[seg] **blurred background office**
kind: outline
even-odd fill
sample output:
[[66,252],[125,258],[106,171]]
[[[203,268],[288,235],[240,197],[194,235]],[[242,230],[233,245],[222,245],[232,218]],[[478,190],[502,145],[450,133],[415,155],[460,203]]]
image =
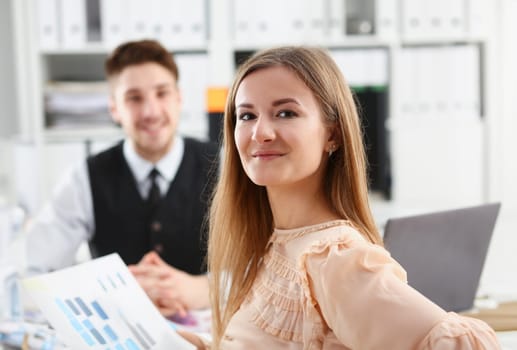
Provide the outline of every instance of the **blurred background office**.
[[96,0],[0,0],[0,220],[12,231],[18,230],[22,210],[27,221],[39,210],[62,173],[72,164],[111,145],[122,137],[122,132],[109,120],[103,62],[109,51],[119,43],[130,39],[155,38],[175,54],[182,74],[179,83],[185,97],[180,133],[202,139],[217,139],[220,110],[212,99],[230,84],[235,68],[240,61],[259,48],[285,44],[304,44],[324,46],[330,50],[357,95],[362,111],[369,160],[372,204],[380,228],[388,217],[501,201],[502,207],[481,281],[480,293],[517,296],[517,281],[513,276],[517,267],[517,194],[517,67],[517,0],[239,0]]

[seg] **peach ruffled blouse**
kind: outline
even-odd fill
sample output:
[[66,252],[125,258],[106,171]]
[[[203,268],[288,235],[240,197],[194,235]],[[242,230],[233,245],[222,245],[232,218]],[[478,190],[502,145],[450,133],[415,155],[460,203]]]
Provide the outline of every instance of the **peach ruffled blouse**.
[[292,230],[275,230],[270,240],[268,250],[257,278],[246,300],[230,321],[221,344],[221,349],[352,349],[356,350],[455,349],[501,349],[495,334],[489,326],[481,321],[446,312],[423,296],[407,284],[405,272],[384,248],[369,243],[346,221],[340,220]]

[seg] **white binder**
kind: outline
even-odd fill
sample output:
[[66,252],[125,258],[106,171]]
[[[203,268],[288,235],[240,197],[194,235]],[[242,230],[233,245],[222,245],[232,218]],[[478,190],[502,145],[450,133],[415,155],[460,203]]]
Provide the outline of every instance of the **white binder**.
[[181,119],[179,123],[179,131],[182,135],[186,135],[202,139],[207,139],[208,133],[208,117],[206,109],[205,97],[208,86],[208,58],[206,54],[177,54],[175,57],[180,73],[179,85],[182,96],[183,106],[182,105]]
[[232,27],[234,40],[236,45],[242,47],[247,45],[250,46],[255,42],[256,33],[255,26],[255,20],[257,17],[255,13],[254,4],[254,0],[233,0],[232,4],[233,16],[233,20]]
[[207,24],[206,26],[208,16],[206,2],[205,0],[190,0],[188,7],[182,2],[179,7],[185,10],[184,16],[185,22],[186,33],[184,45],[187,48],[197,48],[204,47],[206,44]]
[[416,114],[416,97],[417,73],[418,73],[416,65],[416,49],[410,48],[403,48],[394,52],[394,68],[393,72],[394,82],[394,89],[397,93],[394,100],[396,115],[393,117],[404,119],[409,118]]
[[348,84],[352,87],[363,87],[369,85],[369,67],[367,67],[367,60],[365,59],[367,54],[370,50],[358,49],[347,49],[345,50],[333,51],[332,55],[343,74]]
[[298,44],[306,43],[310,32],[309,16],[311,15],[309,11],[309,4],[312,0],[285,0],[281,2],[276,1],[276,14],[269,17],[275,20],[273,29],[276,34],[271,36],[277,40],[279,44],[283,44],[287,43]]
[[416,76],[417,78],[415,90],[415,98],[417,105],[417,117],[422,117],[428,119],[436,115],[437,107],[437,101],[436,99],[438,90],[446,80],[440,80],[442,72],[435,68],[435,59],[442,55],[442,48],[430,47],[423,47],[415,49],[416,69]]
[[41,50],[49,50],[58,48],[60,43],[59,36],[58,13],[59,10],[58,5],[58,0],[37,0],[37,9],[38,27],[39,45]]
[[346,15],[345,0],[327,0],[327,25],[328,37],[330,42],[341,42],[345,39],[346,33]]
[[156,0],[149,2],[150,10],[149,21],[151,26],[150,30],[152,34],[151,37],[157,40],[165,47],[170,50],[171,48],[174,37],[172,34],[173,30],[173,19],[176,15],[175,6],[176,0]]
[[377,48],[373,49],[364,49],[360,51],[362,56],[364,71],[364,78],[363,83],[367,86],[372,86],[376,87],[389,85],[388,73],[389,69],[388,64],[388,53],[386,49]]
[[375,7],[375,29],[377,37],[382,39],[386,39],[388,40],[398,38],[399,32],[398,20],[399,16],[399,11],[398,0],[376,0]]
[[154,37],[165,47],[170,50],[174,50],[177,46],[178,41],[182,31],[180,20],[180,15],[178,9],[178,0],[159,0],[157,5],[152,10],[151,17],[156,26],[160,28]]
[[457,111],[457,115],[470,119],[479,119],[480,113],[480,89],[479,55],[478,48],[474,45],[466,45],[464,46],[452,47],[448,49],[449,59],[451,63],[449,69],[451,85],[454,89],[450,94],[455,98],[455,102],[458,106]]
[[427,0],[401,0],[401,9],[402,37],[405,39],[422,39],[430,36],[432,32],[429,26],[430,21],[427,13],[429,4]]
[[489,13],[490,7],[489,5],[492,0],[469,0],[466,6],[466,30],[469,36],[477,39],[486,37],[488,29],[487,13]]
[[123,6],[127,6],[127,13],[128,39],[131,40],[136,40],[147,39],[151,37],[151,24],[150,22],[152,3],[153,0],[125,0]]
[[326,30],[326,24],[325,3],[320,0],[306,0],[306,17],[305,21],[306,33],[304,41],[311,44],[321,44],[322,38],[325,38]]
[[436,47],[429,58],[429,64],[433,67],[432,71],[433,83],[433,108],[436,114],[448,117],[454,114],[453,103],[454,96],[456,89],[456,85],[454,69],[453,66],[451,72],[450,47]]
[[86,9],[86,5],[85,0],[64,0],[60,2],[61,7],[60,16],[59,15],[60,20],[62,37],[62,48],[67,49],[74,49],[83,48],[87,42],[87,32]]
[[122,0],[100,0],[101,24],[101,32],[102,34],[101,39],[104,46],[110,50],[125,40],[127,36],[127,25],[126,21],[127,15],[127,8],[126,1]]
[[432,32],[432,37],[440,39],[440,38],[449,39],[460,38],[464,36],[466,32],[465,14],[466,10],[465,0],[434,0],[428,3],[428,16],[429,26]]
[[273,45],[277,45],[283,43],[285,39],[285,29],[288,28],[284,25],[289,21],[289,16],[283,21],[280,19],[284,19],[283,14],[284,13],[283,9],[285,5],[283,1],[269,0],[262,0],[260,4],[258,2],[253,5],[252,23],[253,25],[252,31],[254,43],[261,47],[265,47]]

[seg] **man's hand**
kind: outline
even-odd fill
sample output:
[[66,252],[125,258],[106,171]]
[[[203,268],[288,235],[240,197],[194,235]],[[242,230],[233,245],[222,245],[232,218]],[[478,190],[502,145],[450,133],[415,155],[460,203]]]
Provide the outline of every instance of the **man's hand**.
[[177,314],[179,317],[185,317],[189,309],[196,309],[205,308],[209,306],[208,286],[208,280],[206,275],[194,276],[177,269],[169,265],[162,260],[156,252],[150,252],[144,256],[138,264],[129,266],[130,270],[150,298],[164,316],[169,317]]

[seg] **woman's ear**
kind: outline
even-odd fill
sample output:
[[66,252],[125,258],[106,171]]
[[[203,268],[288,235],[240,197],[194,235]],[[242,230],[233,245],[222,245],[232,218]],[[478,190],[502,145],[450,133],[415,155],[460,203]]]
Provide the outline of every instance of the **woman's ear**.
[[336,133],[337,135],[336,128],[333,126],[328,128],[328,136],[325,148],[325,151],[328,153],[329,157],[338,149],[340,145],[339,144],[337,140]]
[[328,135],[326,147],[327,151],[331,149],[332,147],[334,152],[338,147],[339,149],[339,143],[336,136],[337,134],[336,127],[333,125],[328,127]]

